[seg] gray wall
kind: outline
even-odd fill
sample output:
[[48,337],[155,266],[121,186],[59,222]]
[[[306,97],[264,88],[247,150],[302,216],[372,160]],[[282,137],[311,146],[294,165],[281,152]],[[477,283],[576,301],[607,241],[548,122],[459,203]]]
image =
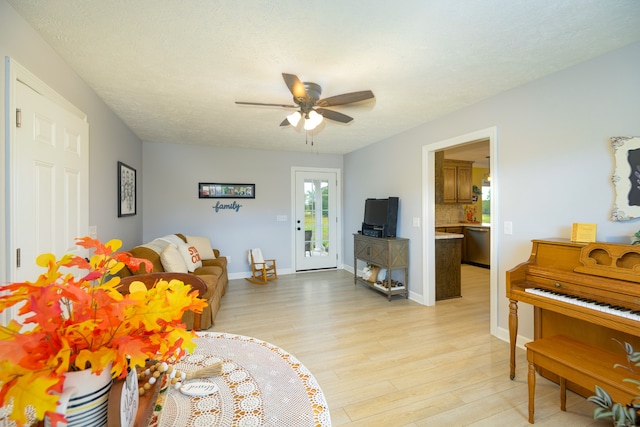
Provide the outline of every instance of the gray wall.
[[[230,256],[229,274],[233,277],[239,277],[248,270],[247,250],[254,247],[260,247],[267,258],[276,258],[278,271],[294,270],[291,243],[293,231],[291,193],[291,167],[342,168],[342,155],[322,155],[310,153],[265,151],[145,142],[143,150],[144,166],[144,229],[143,236],[145,241],[170,233],[208,236],[214,247],[220,249],[222,254]],[[198,182],[243,183],[256,184],[256,199],[198,199]],[[213,209],[217,201],[226,202],[235,201],[243,206],[238,211]],[[275,221],[278,215],[286,215],[287,221]]]
[[[141,241],[143,214],[125,218],[117,218],[117,160],[123,161],[135,169],[142,170],[142,143],[84,82],[41,38],[15,11],[6,1],[0,0],[0,56],[3,61],[7,56],[12,58],[81,110],[88,115],[89,124],[90,162],[90,201],[89,224],[97,226],[99,238],[105,241],[114,238],[122,239],[125,247]],[[0,225],[3,229],[0,233],[1,252],[0,271],[6,272],[6,253],[7,245],[5,229],[7,225],[7,208],[5,198],[7,194],[6,171],[6,155],[5,102],[0,107],[2,115],[0,122],[3,149],[0,155],[3,173],[0,182],[2,193],[0,200]],[[2,79],[3,83],[0,87],[0,98],[5,101],[5,70],[3,65],[2,70]]]
[[[422,228],[412,228],[412,217],[421,217],[423,189],[421,183],[423,146],[495,126],[497,130],[497,170],[492,170],[492,177],[497,176],[494,192],[500,202],[492,215],[494,226],[500,230],[497,245],[499,264],[491,267],[498,269],[498,319],[498,328],[508,328],[508,302],[505,296],[505,271],[528,259],[532,239],[550,237],[570,237],[571,223],[576,222],[597,223],[599,241],[629,243],[630,236],[640,228],[640,220],[614,222],[609,219],[614,197],[611,175],[614,169],[613,156],[607,139],[612,136],[640,136],[640,44],[635,44],[507,92],[404,133],[346,155],[344,160],[345,196],[345,232],[352,232],[360,227],[363,200],[368,197],[400,196],[399,236],[410,238],[410,291],[422,295]],[[521,310],[521,335],[531,338],[530,312],[526,307]],[[503,221],[513,221],[513,234],[504,236],[501,232]],[[353,241],[345,238],[345,253],[352,251]]]

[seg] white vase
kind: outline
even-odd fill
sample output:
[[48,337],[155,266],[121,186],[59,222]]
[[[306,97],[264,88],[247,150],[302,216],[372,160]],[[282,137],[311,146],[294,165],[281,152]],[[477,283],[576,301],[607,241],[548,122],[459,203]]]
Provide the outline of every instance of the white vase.
[[[108,399],[112,383],[110,365],[99,375],[92,374],[90,369],[65,373],[65,379],[56,412],[65,415],[68,424],[57,423],[59,427],[107,427]],[[49,418],[45,417],[45,427],[52,427]]]

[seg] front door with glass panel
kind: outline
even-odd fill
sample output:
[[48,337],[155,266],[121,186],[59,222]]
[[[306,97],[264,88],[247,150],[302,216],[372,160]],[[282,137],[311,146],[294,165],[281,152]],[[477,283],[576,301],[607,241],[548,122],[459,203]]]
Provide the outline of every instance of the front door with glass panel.
[[337,201],[337,178],[336,173],[330,172],[295,171],[296,198],[295,233],[296,271],[318,269],[337,268],[337,229],[338,225],[336,199]]

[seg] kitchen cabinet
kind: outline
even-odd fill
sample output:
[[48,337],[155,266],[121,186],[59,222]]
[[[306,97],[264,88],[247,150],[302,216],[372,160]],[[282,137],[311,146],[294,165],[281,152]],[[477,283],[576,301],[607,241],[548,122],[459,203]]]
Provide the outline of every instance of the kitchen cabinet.
[[461,265],[462,243],[462,235],[451,234],[447,236],[436,236],[435,245],[435,259],[436,301],[454,298],[461,297]]
[[443,170],[443,203],[472,203],[473,190],[472,177],[472,162],[455,160],[444,159],[442,168]]
[[[461,225],[462,226],[441,226],[435,227],[436,233],[440,232],[441,233],[452,233],[462,235],[466,232],[464,231],[466,227]],[[466,242],[464,238],[461,238],[461,260],[463,263],[466,262],[465,255],[466,257]]]
[[441,227],[436,227],[436,231],[438,232],[442,232],[458,234],[463,234],[463,226],[443,226],[445,227],[439,226]]
[[[409,239],[403,238],[379,238],[356,233],[354,236],[354,285],[359,282],[368,286],[386,295],[390,301],[392,295],[403,294],[408,298],[408,270],[409,266],[408,262],[409,252],[408,247]],[[388,270],[385,280],[373,282],[370,282],[358,276],[357,271],[357,260],[365,261],[368,264],[377,266]],[[391,279],[393,270],[403,270],[404,274],[404,283],[399,283]]]

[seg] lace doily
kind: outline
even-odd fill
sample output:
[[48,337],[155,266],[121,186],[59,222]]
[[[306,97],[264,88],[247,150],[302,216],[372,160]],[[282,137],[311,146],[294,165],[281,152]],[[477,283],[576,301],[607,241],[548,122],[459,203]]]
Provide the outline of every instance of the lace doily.
[[189,397],[172,388],[161,391],[150,427],[186,427],[235,426],[243,427],[260,426],[330,426],[331,422],[328,407],[323,393],[314,377],[299,360],[279,347],[251,337],[213,332],[199,332],[200,337],[196,339],[197,347],[194,354],[186,356],[175,364],[176,369],[186,372],[195,371],[219,361],[223,361],[222,376],[198,380],[218,384],[219,392],[200,397]]

